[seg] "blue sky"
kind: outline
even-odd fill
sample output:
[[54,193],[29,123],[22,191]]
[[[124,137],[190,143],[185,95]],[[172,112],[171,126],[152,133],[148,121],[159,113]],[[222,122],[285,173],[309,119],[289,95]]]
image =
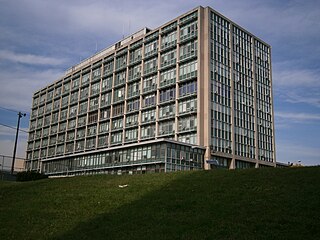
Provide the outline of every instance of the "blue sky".
[[[296,162],[300,160],[305,165],[320,165],[320,39],[320,0],[230,0],[204,1],[180,0],[146,1],[138,0],[134,1],[124,0],[115,1],[103,0],[27,0],[0,0],[0,79],[1,83],[0,94],[0,107],[26,112],[30,112],[33,92],[62,77],[66,69],[106,47],[121,39],[123,35],[128,35],[144,27],[155,28],[199,5],[210,6],[271,45],[272,53],[277,160],[281,162]],[[0,125],[0,155],[12,155],[15,131]],[[17,113],[0,109],[0,123],[16,127]],[[25,157],[27,133],[20,132],[17,156]],[[21,120],[21,128],[27,131],[29,123],[29,115]]]

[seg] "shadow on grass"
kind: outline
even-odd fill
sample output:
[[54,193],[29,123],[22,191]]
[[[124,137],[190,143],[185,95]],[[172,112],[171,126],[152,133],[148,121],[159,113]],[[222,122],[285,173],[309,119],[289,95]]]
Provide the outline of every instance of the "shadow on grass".
[[[319,188],[319,177],[314,173],[310,175],[306,174],[300,177],[287,171],[275,170],[252,170],[250,175],[242,171],[234,171],[227,174],[223,171],[209,172],[191,172],[182,175],[166,183],[162,187],[149,192],[138,199],[120,206],[109,213],[102,213],[88,221],[84,221],[71,230],[51,239],[319,239],[319,199],[320,195]],[[140,191],[136,189],[129,189],[135,187],[134,184],[122,190],[124,195],[132,191]],[[281,176],[278,180],[271,181],[276,175]],[[311,185],[316,179],[317,183]],[[316,173],[320,173],[318,168]]]

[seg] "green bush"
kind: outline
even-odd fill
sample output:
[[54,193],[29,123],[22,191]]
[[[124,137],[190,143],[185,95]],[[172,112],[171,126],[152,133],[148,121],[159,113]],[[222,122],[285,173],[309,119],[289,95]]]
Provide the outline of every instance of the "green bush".
[[39,172],[35,171],[23,171],[25,172],[21,172],[17,173],[17,177],[16,180],[21,182],[26,181],[31,181],[47,178],[47,176]]

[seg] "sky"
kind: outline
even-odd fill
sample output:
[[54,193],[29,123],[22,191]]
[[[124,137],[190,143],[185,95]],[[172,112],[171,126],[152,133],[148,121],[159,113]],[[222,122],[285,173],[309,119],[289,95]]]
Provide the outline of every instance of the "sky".
[[[200,5],[211,7],[249,31],[272,46],[272,65],[274,100],[276,149],[277,161],[285,163],[301,161],[302,165],[320,165],[320,20],[320,0],[219,0],[215,1],[187,0],[119,0],[115,1],[101,0],[0,0],[0,155],[12,156],[15,137],[15,130],[5,126],[17,127],[18,110],[27,113],[26,117],[21,118],[21,130],[28,131],[30,112],[34,92],[63,77],[67,69],[88,57],[120,40],[123,36],[127,36],[145,27],[155,28]],[[19,136],[17,157],[25,157],[27,133],[20,131]]]

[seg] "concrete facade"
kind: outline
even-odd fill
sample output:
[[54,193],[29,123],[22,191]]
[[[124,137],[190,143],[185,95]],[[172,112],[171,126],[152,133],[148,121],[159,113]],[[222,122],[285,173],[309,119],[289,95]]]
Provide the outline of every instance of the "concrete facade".
[[[155,164],[151,169],[161,169],[161,171],[171,171],[192,169],[217,167],[234,168],[261,167],[276,167],[274,131],[271,62],[271,47],[261,40],[209,7],[198,7],[153,30],[146,28],[122,40],[67,70],[64,77],[34,93],[27,153],[26,169],[40,170],[48,174],[63,174],[63,173],[106,170],[110,172],[118,171],[120,166],[126,166],[126,172],[136,172],[127,166]],[[156,155],[158,148],[166,154],[161,163],[153,161],[164,156]],[[120,150],[126,149],[126,159],[119,158]],[[107,157],[101,157],[101,153],[107,153]],[[72,163],[78,161],[79,167]],[[131,155],[134,150],[138,155]]]

